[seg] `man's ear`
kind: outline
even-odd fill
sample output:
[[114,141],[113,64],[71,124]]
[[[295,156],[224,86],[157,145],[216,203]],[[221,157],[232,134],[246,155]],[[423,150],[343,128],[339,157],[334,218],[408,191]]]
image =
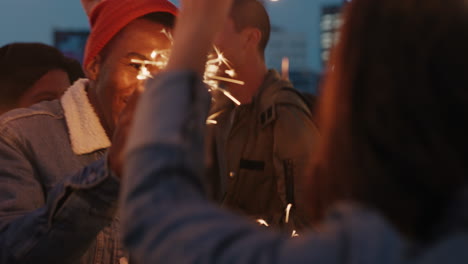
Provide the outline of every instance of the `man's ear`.
[[85,66],[84,68],[86,76],[89,80],[96,81],[101,67],[102,60],[100,55],[96,55],[91,61],[91,62],[86,65]]
[[262,36],[262,32],[258,29],[257,28],[249,27],[250,28],[246,28],[242,31],[244,42],[245,48],[248,48],[258,50],[259,45],[261,41]]

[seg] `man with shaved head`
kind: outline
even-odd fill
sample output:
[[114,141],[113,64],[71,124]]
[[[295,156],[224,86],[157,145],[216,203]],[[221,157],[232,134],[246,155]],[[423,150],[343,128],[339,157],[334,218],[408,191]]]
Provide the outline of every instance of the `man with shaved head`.
[[208,173],[212,183],[211,190],[214,198],[224,206],[252,218],[265,220],[269,225],[285,229],[300,229],[308,226],[309,216],[305,208],[307,197],[302,189],[310,172],[307,166],[314,152],[318,138],[317,126],[312,122],[311,113],[300,93],[295,90],[290,82],[281,78],[276,71],[267,69],[264,53],[270,36],[270,23],[268,14],[261,2],[254,0],[235,0],[228,21],[215,41],[215,45],[221,50],[236,72],[236,79],[244,81],[245,85],[227,83],[222,84],[241,104],[237,106],[221,94],[215,94],[210,118],[215,120],[216,125],[210,125],[208,138],[209,146],[214,154],[210,160],[211,168]]

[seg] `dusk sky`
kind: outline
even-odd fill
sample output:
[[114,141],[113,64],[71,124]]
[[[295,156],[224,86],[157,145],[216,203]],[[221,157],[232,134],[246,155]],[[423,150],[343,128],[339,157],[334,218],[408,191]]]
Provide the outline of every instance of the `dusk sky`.
[[[4,45],[11,42],[41,42],[49,44],[53,44],[53,34],[54,30],[84,30],[88,28],[87,18],[81,8],[79,0],[0,0],[0,26],[2,34],[0,36],[0,45]],[[307,60],[308,67],[313,70],[320,71],[319,46],[319,29],[320,11],[323,6],[341,2],[343,0],[279,0],[276,2],[266,1],[268,10],[273,24],[287,31],[303,33],[307,36],[308,51]]]
[[[321,70],[320,52],[319,27],[321,8],[327,5],[331,5],[343,2],[343,0],[276,0],[278,1],[265,0],[266,5],[271,18],[272,24],[290,32],[304,33],[307,37],[308,51],[307,57],[308,65],[312,70],[317,71]],[[171,0],[178,5],[179,0]]]

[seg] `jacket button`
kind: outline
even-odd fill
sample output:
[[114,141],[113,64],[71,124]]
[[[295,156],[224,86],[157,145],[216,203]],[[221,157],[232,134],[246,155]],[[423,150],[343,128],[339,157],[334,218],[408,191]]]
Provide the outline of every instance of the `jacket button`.
[[229,176],[231,179],[235,177],[236,176],[235,172],[231,171],[229,174]]

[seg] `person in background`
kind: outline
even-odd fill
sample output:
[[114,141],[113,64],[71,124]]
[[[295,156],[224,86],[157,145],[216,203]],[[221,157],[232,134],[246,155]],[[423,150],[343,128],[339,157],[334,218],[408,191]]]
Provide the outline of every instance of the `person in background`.
[[[183,4],[175,36],[173,52],[166,71],[149,82],[137,108],[126,151],[122,216],[125,243],[136,263],[264,263],[349,263],[378,264],[415,263],[468,263],[468,136],[468,116],[468,19],[468,9],[464,0],[354,0],[347,5],[341,37],[331,59],[319,108],[319,125],[324,136],[319,146],[310,185],[310,206],[314,208],[314,231],[292,238],[280,233],[262,229],[243,219],[214,205],[204,198],[204,125],[211,99],[201,79],[206,56],[212,40],[226,18],[231,0],[185,0]],[[203,37],[198,34],[203,29]]]
[[77,80],[59,100],[42,102],[29,108],[10,111],[0,117],[0,263],[79,263],[83,264],[98,263],[111,264],[128,262],[127,254],[121,244],[119,219],[116,215],[122,162],[120,153],[123,146],[113,141],[126,134],[125,129],[119,129],[119,119],[131,118],[132,112],[125,107],[131,105],[141,83],[137,78],[141,65],[133,60],[149,60],[153,51],[170,49],[171,41],[161,30],[171,30],[178,9],[167,0],[106,0],[96,5],[90,15],[91,32],[85,48],[84,67],[87,79]]
[[[314,153],[320,136],[310,110],[302,94],[295,90],[291,82],[282,78],[276,70],[266,68],[265,59],[265,52],[270,36],[270,20],[263,4],[256,0],[235,0],[227,21],[222,30],[215,39],[214,44],[229,61],[230,66],[237,72],[234,78],[246,83],[242,85],[227,82],[222,84],[241,104],[237,105],[222,93],[214,93],[214,101],[210,113],[210,120],[215,121],[216,125],[211,125],[207,133],[208,144],[213,151],[212,166],[208,171],[213,197],[225,207],[255,219],[265,220],[269,225],[289,232],[307,227],[310,223],[311,217],[308,211],[307,193],[304,188],[311,171],[309,165]],[[288,214],[290,220],[285,219]],[[289,203],[291,208],[287,210]]]
[[84,77],[83,71],[79,62],[73,59],[65,57],[60,51],[53,47],[39,43],[11,43],[0,48],[0,114],[15,108],[21,108],[28,107],[39,102],[49,100],[54,100],[60,98],[69,86],[77,80]]

